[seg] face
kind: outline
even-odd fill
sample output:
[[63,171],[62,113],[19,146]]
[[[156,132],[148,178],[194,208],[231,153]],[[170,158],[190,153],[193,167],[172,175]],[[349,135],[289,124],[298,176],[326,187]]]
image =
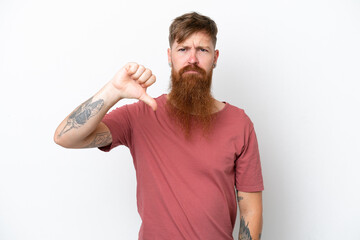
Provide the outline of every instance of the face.
[[214,110],[214,99],[211,94],[212,71],[217,60],[218,56],[218,51],[214,50],[214,46],[210,37],[202,32],[198,32],[193,34],[182,43],[174,43],[172,47],[168,51],[169,62],[172,64],[171,79],[171,91],[168,95],[168,99],[167,104],[170,116],[180,125],[187,139],[191,136],[192,122],[192,118],[201,124],[205,135],[209,134],[212,127],[213,119],[213,115],[211,114]]
[[[172,46],[168,50],[168,62],[172,64],[173,71],[177,72],[181,69],[189,65],[196,65],[204,70],[208,73],[214,68],[214,64],[216,64],[219,55],[219,51],[215,49],[214,45],[209,35],[203,32],[196,32],[188,37],[184,42],[180,43],[174,42]],[[197,74],[197,72],[189,71],[183,74]]]

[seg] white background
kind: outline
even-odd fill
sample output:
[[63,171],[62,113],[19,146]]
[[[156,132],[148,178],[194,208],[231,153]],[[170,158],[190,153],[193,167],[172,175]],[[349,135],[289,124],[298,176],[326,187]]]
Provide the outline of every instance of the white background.
[[[118,147],[110,153],[103,153],[96,149],[72,150],[62,148],[53,143],[53,135],[57,126],[67,114],[98,91],[127,61],[136,61],[152,69],[158,80],[147,92],[154,97],[168,91],[170,69],[167,64],[168,28],[173,18],[190,11],[196,11],[209,16],[217,22],[219,30],[217,47],[221,53],[214,74],[213,94],[218,100],[225,101],[244,109],[254,123],[259,142],[265,186],[263,239],[278,240],[331,239],[360,239],[359,221],[360,183],[359,98],[360,62],[360,4],[359,0],[227,1],[192,0],[176,1],[108,1],[70,0],[54,1],[38,0],[28,1],[0,0],[0,77],[1,81],[0,224],[0,240],[137,239],[141,221],[136,208],[136,180],[131,155],[126,147]],[[236,240],[239,227],[238,219],[233,233]],[[132,101],[118,102],[118,106]]]

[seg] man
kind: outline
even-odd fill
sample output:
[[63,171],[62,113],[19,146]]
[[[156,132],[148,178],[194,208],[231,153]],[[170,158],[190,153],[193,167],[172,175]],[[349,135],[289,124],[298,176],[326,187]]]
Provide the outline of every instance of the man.
[[[182,15],[174,20],[170,27],[168,59],[171,70],[171,92],[152,99],[145,90],[157,80],[150,70],[135,63],[129,63],[119,70],[112,79],[96,94],[77,108],[60,124],[55,133],[54,139],[57,144],[69,148],[99,147],[102,151],[108,151],[119,145],[124,145],[129,148],[133,157],[137,180],[137,204],[142,223],[139,233],[139,239],[154,240],[184,239],[217,240],[233,239],[232,234],[236,218],[236,193],[240,210],[240,228],[239,239],[260,239],[262,226],[262,197],[263,183],[257,142],[253,124],[244,111],[228,103],[215,100],[211,94],[212,71],[218,61],[219,51],[215,50],[217,29],[215,22],[209,18],[194,12]],[[141,100],[136,103],[126,105],[106,113],[114,104],[125,98],[133,98]]]

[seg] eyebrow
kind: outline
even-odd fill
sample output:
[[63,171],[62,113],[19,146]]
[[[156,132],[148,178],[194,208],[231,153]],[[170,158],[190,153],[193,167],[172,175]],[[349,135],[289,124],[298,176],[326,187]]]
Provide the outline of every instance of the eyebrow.
[[[211,48],[208,46],[197,46],[196,49],[206,49],[210,50]],[[180,45],[182,44],[179,45],[175,48],[179,49],[177,48],[184,48],[188,49],[192,47],[185,45]]]

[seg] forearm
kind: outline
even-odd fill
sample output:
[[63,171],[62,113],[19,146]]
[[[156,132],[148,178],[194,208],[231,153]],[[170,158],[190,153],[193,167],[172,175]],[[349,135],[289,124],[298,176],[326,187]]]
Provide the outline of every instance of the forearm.
[[239,204],[240,216],[240,221],[239,240],[257,240],[261,239],[262,225],[262,192],[245,192],[237,191],[237,200]]
[[249,211],[249,212],[240,213],[240,225],[239,236],[239,240],[259,240],[261,239],[262,225],[262,212],[260,211],[252,211],[254,212]]
[[112,137],[110,132],[105,124],[99,124],[107,112],[115,103],[124,98],[133,98],[141,100],[153,108],[154,112],[157,107],[156,101],[146,93],[146,89],[156,81],[156,77],[152,74],[151,70],[135,63],[127,63],[124,67],[120,69],[110,81],[96,94],[91,98],[82,104],[64,119],[55,131],[54,140],[56,143],[64,147],[71,148],[98,147],[112,143]]
[[114,88],[110,82],[97,93],[78,107],[63,120],[56,130],[54,136],[54,141],[61,146],[70,148],[75,147],[81,147],[88,136],[92,134],[103,118],[107,112],[115,103],[121,99],[119,92]]

